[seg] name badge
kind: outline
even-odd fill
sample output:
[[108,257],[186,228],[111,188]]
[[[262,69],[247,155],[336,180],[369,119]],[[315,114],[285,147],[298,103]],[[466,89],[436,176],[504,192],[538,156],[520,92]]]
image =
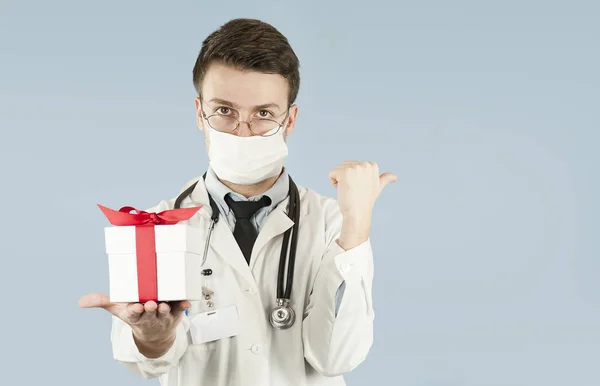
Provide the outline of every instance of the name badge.
[[217,309],[195,315],[192,319],[190,329],[193,344],[199,344],[218,340],[235,336],[239,333],[239,321],[236,305],[228,307]]

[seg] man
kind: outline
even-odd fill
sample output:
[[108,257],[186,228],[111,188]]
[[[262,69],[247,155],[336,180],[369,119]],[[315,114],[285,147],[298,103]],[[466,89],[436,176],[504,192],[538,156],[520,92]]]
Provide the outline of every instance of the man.
[[[297,188],[300,203],[296,260],[289,305],[297,317],[289,328],[276,329],[269,322],[278,293],[280,255],[286,232],[296,225],[290,216],[288,206],[293,200],[291,177],[282,165],[287,153],[286,139],[294,130],[298,109],[294,103],[299,89],[299,62],[287,39],[272,26],[258,20],[236,19],[225,24],[204,41],[193,71],[193,80],[198,96],[195,100],[198,127],[203,131],[210,163],[206,174],[193,179],[182,188],[180,200],[169,199],[148,210],[155,212],[180,207],[202,206],[201,210],[187,222],[205,237],[215,205],[221,219],[215,225],[206,262],[212,272],[197,280],[206,280],[211,302],[186,301],[157,304],[153,302],[127,304],[111,303],[105,294],[88,294],[80,300],[80,307],[101,307],[113,314],[112,341],[115,359],[140,376],[147,378],[159,377],[163,386],[222,385],[344,385],[343,374],[355,368],[365,359],[373,341],[372,277],[373,265],[369,236],[373,204],[384,186],[397,179],[392,173],[379,174],[377,165],[369,162],[345,161],[330,172],[329,177],[339,193],[337,201],[301,187]],[[203,317],[212,309],[222,313],[219,326],[205,326]],[[218,339],[206,341],[201,338],[209,327]],[[235,306],[237,316],[225,316],[225,310]],[[243,205],[255,207],[249,213],[241,214]],[[224,329],[237,332],[229,337]]]

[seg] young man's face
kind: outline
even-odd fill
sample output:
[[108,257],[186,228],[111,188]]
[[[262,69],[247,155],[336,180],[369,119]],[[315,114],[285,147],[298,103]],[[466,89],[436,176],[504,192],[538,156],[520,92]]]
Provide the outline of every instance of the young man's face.
[[[203,117],[202,110],[208,116],[215,114],[226,115],[234,117],[240,121],[248,122],[254,119],[267,118],[283,123],[284,137],[290,135],[293,130],[298,109],[296,105],[288,107],[288,99],[289,87],[285,78],[277,74],[269,74],[247,71],[243,71],[218,63],[213,63],[207,70],[202,85],[202,100],[195,98],[197,125],[204,132],[207,149],[210,147],[209,136],[210,127]],[[241,123],[237,130],[233,131],[231,135],[244,136],[254,135],[246,123]]]

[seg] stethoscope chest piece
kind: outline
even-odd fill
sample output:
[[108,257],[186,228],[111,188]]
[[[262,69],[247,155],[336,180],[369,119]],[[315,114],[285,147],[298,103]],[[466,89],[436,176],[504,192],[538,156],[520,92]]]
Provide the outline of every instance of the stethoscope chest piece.
[[280,330],[284,330],[290,328],[294,324],[295,320],[295,313],[293,309],[289,306],[289,299],[277,299],[277,306],[272,310],[270,320],[271,323],[274,328]]

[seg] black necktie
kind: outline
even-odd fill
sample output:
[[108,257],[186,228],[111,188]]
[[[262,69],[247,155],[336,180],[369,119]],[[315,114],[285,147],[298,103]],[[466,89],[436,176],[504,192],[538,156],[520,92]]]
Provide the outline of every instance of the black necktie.
[[262,208],[271,204],[271,199],[267,196],[263,196],[259,201],[234,201],[229,195],[225,195],[225,200],[228,205],[235,215],[236,220],[233,234],[247,262],[249,263],[253,246],[258,234],[257,231],[250,220],[255,213]]

